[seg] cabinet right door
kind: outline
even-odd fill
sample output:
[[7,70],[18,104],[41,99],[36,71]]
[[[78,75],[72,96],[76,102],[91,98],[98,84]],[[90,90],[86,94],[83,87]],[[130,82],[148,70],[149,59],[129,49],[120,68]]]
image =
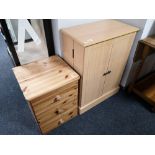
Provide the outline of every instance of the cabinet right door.
[[135,36],[136,33],[132,33],[130,34],[113,39],[111,54],[109,63],[108,67],[107,72],[111,72],[110,73],[106,75],[105,80],[104,88],[103,91],[103,95],[104,93],[108,93],[113,90],[119,88],[119,86],[122,76],[124,70],[127,62],[128,58]]

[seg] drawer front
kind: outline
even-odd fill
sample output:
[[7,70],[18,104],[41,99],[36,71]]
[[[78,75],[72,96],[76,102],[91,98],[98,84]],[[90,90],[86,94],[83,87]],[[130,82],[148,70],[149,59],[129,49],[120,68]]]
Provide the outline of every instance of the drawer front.
[[30,101],[30,102],[32,106],[37,106],[38,104],[38,106],[42,105],[43,102],[43,104],[47,101],[52,100],[55,101],[51,103],[55,104],[53,103],[59,100],[60,100],[62,94],[63,95],[65,93],[70,91],[71,90],[77,89],[78,87],[78,81],[74,81],[76,82],[69,83],[69,84],[62,87],[46,94]]
[[70,101],[74,101],[77,97],[78,88],[77,87],[73,87],[75,88],[70,90],[70,91],[62,93],[63,94],[58,94],[53,97],[54,98],[49,98],[49,99],[42,102],[41,103],[34,106],[32,105],[33,108],[35,113],[37,116],[45,112],[50,109],[54,109],[58,107],[56,106],[62,105],[62,106],[66,104]]
[[73,99],[70,99],[72,100],[68,100],[65,104],[61,105],[63,104],[60,104],[54,107],[50,108],[46,111],[38,115],[36,115],[37,119],[39,123],[43,123],[47,121],[56,118],[54,117],[62,116],[60,115],[67,111],[71,109],[73,107],[77,107],[77,100]]
[[[31,102],[31,106],[32,108],[37,121],[43,133],[49,132],[46,130],[48,129],[49,131],[58,126],[62,123],[66,121],[71,117],[75,116],[75,110],[76,108],[76,112],[78,108],[78,82],[75,82],[69,85],[66,85],[66,87],[62,87],[57,90],[53,91],[47,95],[39,99],[35,100],[37,102]],[[73,116],[72,116],[72,112],[73,114]],[[63,119],[63,121],[60,120]],[[77,111],[76,113],[77,115]],[[72,111],[73,109],[73,112]]]
[[56,119],[50,120],[48,121],[43,123],[39,123],[40,127],[42,131],[43,134],[44,132],[44,134],[59,126],[67,121],[71,119],[77,115],[77,107],[73,107],[73,108],[69,110],[62,114],[61,115],[61,116],[54,118]]

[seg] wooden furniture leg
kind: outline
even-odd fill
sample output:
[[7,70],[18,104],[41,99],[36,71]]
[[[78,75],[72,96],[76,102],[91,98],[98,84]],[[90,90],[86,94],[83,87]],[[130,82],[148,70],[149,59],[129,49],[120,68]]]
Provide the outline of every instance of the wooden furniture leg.
[[141,61],[137,69],[136,70],[133,80],[129,87],[128,92],[131,93],[135,83],[138,77],[139,76],[145,62],[146,57],[149,55],[150,47],[146,45],[145,44],[144,50],[142,52]]
[[151,110],[152,110],[153,113],[155,113],[155,106],[153,106]]

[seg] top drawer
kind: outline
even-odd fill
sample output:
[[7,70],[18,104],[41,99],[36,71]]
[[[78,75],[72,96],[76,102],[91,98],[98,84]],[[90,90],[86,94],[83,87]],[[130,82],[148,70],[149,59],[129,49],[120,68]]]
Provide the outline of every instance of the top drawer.
[[70,83],[60,88],[50,92],[37,98],[30,101],[30,102],[32,106],[38,106],[43,104],[41,103],[47,103],[48,106],[49,102],[48,104],[49,101],[51,105],[52,103],[53,105],[57,103],[58,101],[62,100],[65,96],[70,95],[71,97],[72,93],[69,91],[73,91],[77,89],[78,89],[78,81],[76,81],[71,83]]

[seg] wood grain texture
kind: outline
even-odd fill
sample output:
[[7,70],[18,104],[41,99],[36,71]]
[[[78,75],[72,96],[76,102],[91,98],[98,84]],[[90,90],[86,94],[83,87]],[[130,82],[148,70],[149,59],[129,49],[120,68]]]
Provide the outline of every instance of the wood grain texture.
[[55,118],[56,119],[51,120],[50,118],[50,120],[43,123],[39,123],[40,125],[40,127],[42,131],[44,134],[49,132],[50,130],[55,128],[61,125],[65,122],[71,119],[76,116],[77,116],[77,107],[74,107],[64,113],[60,116]]
[[14,73],[26,99],[27,99],[31,110],[42,132],[42,133],[46,133],[57,127],[73,117],[77,116],[78,102],[78,85],[79,75],[68,66],[60,57],[56,56],[49,57],[51,58],[38,61],[25,65],[18,67],[13,68]]
[[69,36],[75,41],[79,43],[80,44],[85,47],[88,46],[101,42],[105,41],[118,37],[131,33],[136,32],[139,30],[137,27],[134,27],[118,21],[114,20],[105,20],[96,22],[93,23],[85,24],[68,28],[65,28],[61,30],[63,33]]
[[45,101],[39,104],[38,104],[35,106],[32,105],[36,114],[37,115],[38,115],[45,112],[50,109],[52,109],[57,106],[62,105],[62,106],[67,103],[72,100],[73,101],[77,98],[77,94],[78,90],[76,89],[77,90],[72,90],[72,89],[68,92],[63,92],[65,93],[61,96],[58,92],[58,95],[56,95],[60,97],[60,99],[56,99],[55,97]]
[[152,74],[141,80],[137,83],[135,85],[133,89],[134,92],[145,100],[153,106],[155,106],[155,73]]
[[59,94],[60,95],[64,93],[65,92],[67,92],[71,90],[72,89],[77,89],[78,85],[78,81],[74,82],[72,82],[68,84],[66,84],[66,85],[61,87],[61,89],[58,88],[53,91],[51,92],[53,93],[50,92],[46,94],[40,96],[32,100],[31,99],[31,103],[34,107],[35,106],[39,104],[43,103],[53,98],[54,98]]
[[[129,54],[135,35],[135,33],[133,33],[125,36],[119,37],[115,39],[101,43],[88,47],[85,50],[85,58],[86,56],[84,67],[83,83],[82,88],[82,98],[80,106],[82,106],[81,107],[98,98],[109,91],[113,90],[119,86],[120,82]],[[111,71],[111,73],[105,76],[102,75],[105,73],[109,71]]]
[[82,76],[83,75],[84,61],[85,48],[76,42],[74,42],[74,59],[73,66],[74,68],[78,73],[79,74]]
[[78,43],[76,42],[74,42],[74,60],[73,64],[74,63],[73,67],[77,72],[80,76],[79,87],[79,102],[81,105],[82,96],[82,92],[83,78],[84,64],[85,48]]
[[112,45],[112,41],[108,41],[87,47],[85,50],[84,70],[83,78],[82,93],[82,98],[80,106],[83,106],[94,100],[99,97],[102,96],[103,92],[103,88],[105,80],[105,78],[103,75],[107,70],[108,66],[108,62],[109,62]]
[[108,92],[103,94],[103,95],[99,97],[94,100],[93,100],[87,104],[83,106],[79,107],[79,113],[82,114],[92,108],[105,100],[111,96],[115,94],[119,91],[119,87],[116,88]]
[[153,48],[155,48],[155,36],[151,36],[149,37],[148,37],[142,40],[142,42],[143,42],[147,45]]
[[76,100],[70,100],[70,103],[69,101],[63,105],[59,104],[61,105],[59,105],[54,108],[52,108],[46,111],[46,113],[43,113],[37,116],[37,118],[39,122],[39,123],[43,123],[49,120],[51,120],[59,116],[65,112],[70,109],[74,106],[74,107],[76,106],[77,108],[77,105],[75,101]]
[[[131,49],[132,44],[134,40],[138,28],[113,20],[106,20],[93,23],[81,25],[69,28],[62,29],[60,33],[73,41],[73,44],[68,43],[67,45],[64,40],[63,46],[71,46],[67,49],[73,48],[74,50],[73,64],[72,67],[79,73],[81,77],[80,81],[79,104],[80,113],[82,113],[94,106],[98,104],[108,97],[114,94],[119,90],[119,86],[125,66]],[[72,53],[66,52],[64,59],[68,62]]]
[[107,92],[112,90],[118,87],[120,83],[122,77],[123,71],[124,73],[125,66],[127,62],[128,58],[136,33],[132,33],[127,35],[113,39],[111,52],[110,56],[110,60],[108,66],[108,70],[106,72],[110,71],[111,73],[106,75],[106,76],[103,93],[107,93]]
[[71,38],[64,34],[62,34],[62,44],[63,56],[64,58],[71,67],[73,67],[73,62],[74,64],[73,57],[73,53],[74,43],[72,39],[73,38]]
[[[57,92],[52,90],[50,98],[46,98],[44,99],[40,102],[37,101],[37,104],[31,104],[31,106],[34,112],[35,117],[43,133],[46,133],[66,122],[68,120],[77,115],[78,103],[78,83],[76,82],[74,82],[75,86],[73,87],[71,83],[71,87],[66,89],[63,89],[63,93],[61,90],[61,87],[59,88]],[[59,121],[64,120],[61,122]],[[72,112],[75,111],[77,112]]]
[[37,61],[33,63],[17,67],[13,68],[14,73],[17,79],[25,97],[28,101],[30,101],[40,96],[56,89],[79,79],[79,75],[72,70],[62,59],[57,56],[53,56],[51,57],[41,61]]

